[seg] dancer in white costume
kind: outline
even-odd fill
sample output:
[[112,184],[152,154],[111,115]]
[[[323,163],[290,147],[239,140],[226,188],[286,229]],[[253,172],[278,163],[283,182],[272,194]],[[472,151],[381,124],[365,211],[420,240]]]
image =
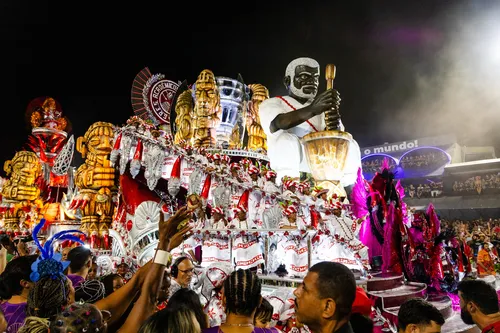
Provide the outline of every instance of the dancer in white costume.
[[281,190],[276,184],[276,174],[273,170],[266,171],[265,180],[263,189],[265,193],[262,197],[260,205],[260,209],[259,213],[261,217],[263,224],[263,228],[272,229],[277,228],[280,221],[281,215],[281,208],[278,203],[277,199],[277,195],[281,194]]
[[218,230],[226,229],[227,221],[226,221],[224,212],[222,208],[220,207],[215,207],[211,209],[211,213],[212,215],[210,219],[208,224],[210,228],[215,229],[220,229]]
[[[264,262],[263,249],[260,240],[260,236],[250,235],[245,235],[237,234],[233,240],[232,261],[236,268],[240,268],[244,269],[258,267],[257,273],[262,273],[263,269],[262,265]],[[257,226],[250,224],[247,219],[247,208],[243,205],[248,205],[248,197],[246,197],[241,205],[236,208],[235,211],[236,218],[231,221],[229,228],[234,229],[244,229],[257,228]]]
[[[327,232],[319,237],[320,240],[316,248],[316,258],[320,260],[325,260],[343,263],[351,269],[355,269],[363,271],[369,268],[368,263],[368,249],[358,238],[359,231],[362,224],[362,220],[352,220],[343,209],[341,202],[335,199],[328,200],[322,205],[316,207],[322,210],[323,229]],[[318,200],[324,201],[322,198]]]
[[245,230],[249,229],[249,225],[247,217],[248,212],[246,208],[241,206],[239,206],[234,209],[234,213],[235,217],[233,218],[229,224],[229,228],[232,229],[238,229]]
[[287,199],[288,200],[296,200],[300,198],[298,198],[297,189],[298,185],[297,181],[290,179],[286,178],[282,180],[283,193],[283,197]]
[[298,191],[299,191],[297,195],[301,202],[300,212],[306,222],[307,225],[311,225],[311,208],[315,208],[315,203],[314,199],[311,195],[311,186],[309,182],[305,181],[300,183],[298,187]]
[[[279,96],[265,100],[260,106],[259,111],[262,126],[267,136],[268,154],[272,168],[277,172],[279,180],[284,176],[296,178],[300,177],[300,172],[310,172],[300,139],[308,133],[322,131],[326,128],[324,112],[335,108],[340,102],[339,94],[334,88],[317,95],[320,75],[320,66],[316,60],[309,58],[298,58],[290,62],[286,69],[284,82],[289,94],[288,96]],[[342,186],[352,185],[356,179],[357,171],[361,166],[361,156],[359,146],[356,141],[352,140],[349,149],[349,153],[344,170],[345,175],[341,182]],[[338,129],[343,131],[344,127],[340,119],[340,114],[337,114]]]
[[284,209],[283,213],[283,217],[279,224],[279,228],[282,229],[296,229],[305,230],[306,228],[306,223],[302,217],[297,215],[297,209],[295,206],[291,205]]
[[280,188],[276,185],[276,179],[277,175],[275,171],[270,170],[266,172],[264,186],[263,185],[263,190],[267,193],[276,194],[280,194],[281,192]]
[[249,195],[248,210],[248,220],[254,225],[258,227],[262,227],[262,219],[261,210],[260,206],[262,198],[262,194],[260,190],[260,170],[252,164],[248,168],[248,174],[250,178],[250,183],[247,183],[247,186],[257,190],[251,191]]

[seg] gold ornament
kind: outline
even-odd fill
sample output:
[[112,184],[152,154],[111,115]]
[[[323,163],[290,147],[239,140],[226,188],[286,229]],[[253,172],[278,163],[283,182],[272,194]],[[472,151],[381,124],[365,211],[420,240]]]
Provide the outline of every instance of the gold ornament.
[[174,144],[180,144],[183,142],[190,142],[193,136],[193,123],[192,119],[193,113],[193,100],[190,90],[186,90],[178,97],[175,109],[176,115],[175,123],[177,127],[177,132],[175,133]]
[[220,121],[220,98],[214,74],[209,70],[203,70],[200,74],[195,84],[195,103],[193,119],[193,134],[194,138],[193,143],[193,147],[204,147],[215,146],[216,142],[216,129]]
[[249,104],[249,110],[246,123],[247,124],[248,140],[248,149],[256,151],[261,150],[267,151],[267,138],[265,133],[262,127],[260,122],[259,111],[260,104],[265,100],[269,98],[269,93],[268,89],[264,86],[260,84],[252,84],[248,86],[252,91],[252,96],[251,101]]
[[235,124],[232,131],[230,138],[229,147],[229,149],[237,149],[241,148],[241,141],[239,128],[238,124]]

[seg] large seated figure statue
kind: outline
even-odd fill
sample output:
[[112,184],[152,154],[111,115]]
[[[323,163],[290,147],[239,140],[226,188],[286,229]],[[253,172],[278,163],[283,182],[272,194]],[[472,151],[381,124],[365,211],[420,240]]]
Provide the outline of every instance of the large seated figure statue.
[[[334,88],[318,94],[320,67],[316,60],[309,58],[296,58],[286,67],[284,83],[288,91],[288,96],[279,96],[264,100],[260,106],[259,113],[262,126],[267,136],[268,154],[272,168],[277,172],[277,179],[281,179],[285,176],[296,178],[300,177],[300,172],[310,172],[302,144],[300,140],[303,136],[312,132],[324,131],[326,126],[324,111],[337,109],[340,102],[339,93]],[[357,170],[361,167],[359,146],[356,141],[352,140],[349,148],[349,152],[344,170],[345,175],[341,182],[344,187],[355,183]],[[337,123],[337,129],[343,131],[344,127],[340,119],[340,114],[337,112],[332,121]]]
[[5,161],[4,170],[9,178],[3,185],[1,192],[2,197],[1,201],[4,223],[4,228],[7,234],[14,234],[20,231],[20,224],[22,215],[27,217],[26,211],[30,213],[31,218],[24,219],[25,224],[30,224],[27,222],[35,222],[36,217],[30,211],[34,213],[32,204],[39,199],[41,192],[37,182],[42,173],[41,165],[38,156],[33,152],[21,151],[16,153],[12,160]]
[[116,195],[117,189],[115,182],[115,170],[111,165],[109,158],[110,153],[112,149],[112,143],[114,136],[114,129],[112,123],[101,122],[97,122],[91,125],[83,137],[79,137],[77,141],[77,149],[85,160],[84,164],[81,165],[76,172],[75,183],[83,199],[80,202],[82,211],[81,230],[91,236],[91,246],[94,248],[100,248],[109,249],[111,245],[109,241],[109,229],[111,225],[114,208],[113,196]]

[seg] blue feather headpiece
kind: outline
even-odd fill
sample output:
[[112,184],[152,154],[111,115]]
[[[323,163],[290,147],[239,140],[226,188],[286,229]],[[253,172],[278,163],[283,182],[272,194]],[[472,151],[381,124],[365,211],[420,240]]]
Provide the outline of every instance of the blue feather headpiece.
[[55,279],[61,276],[64,276],[64,270],[69,266],[70,262],[68,261],[61,261],[62,257],[61,253],[54,253],[53,244],[57,241],[69,240],[83,244],[83,241],[73,234],[76,234],[74,233],[85,234],[78,230],[66,230],[56,233],[45,242],[43,246],[40,243],[38,239],[38,234],[45,224],[46,220],[42,218],[39,223],[34,227],[32,234],[33,240],[40,251],[40,255],[35,262],[31,265],[32,272],[30,275],[30,279],[35,282],[44,277],[49,276]]

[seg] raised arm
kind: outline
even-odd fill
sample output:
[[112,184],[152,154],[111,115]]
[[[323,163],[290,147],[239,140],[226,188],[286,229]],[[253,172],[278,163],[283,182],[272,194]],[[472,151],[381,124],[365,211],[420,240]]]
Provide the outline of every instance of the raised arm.
[[95,303],[96,307],[101,310],[105,310],[111,312],[111,317],[107,324],[112,324],[118,320],[125,312],[128,308],[143,284],[146,278],[148,271],[151,267],[153,263],[149,262],[147,264],[140,268],[130,281],[107,297]]
[[[150,268],[145,281],[141,289],[141,293],[126,321],[119,331],[121,333],[133,333],[138,332],[142,323],[155,312],[158,292],[163,281],[163,276],[168,263],[155,259]],[[160,216],[159,231],[159,240],[156,256],[158,256],[158,251],[165,251],[169,252],[180,245],[184,239],[188,237],[192,227],[186,226],[180,230],[177,230],[178,225],[183,221],[190,217],[191,213],[184,206],[165,223]]]

